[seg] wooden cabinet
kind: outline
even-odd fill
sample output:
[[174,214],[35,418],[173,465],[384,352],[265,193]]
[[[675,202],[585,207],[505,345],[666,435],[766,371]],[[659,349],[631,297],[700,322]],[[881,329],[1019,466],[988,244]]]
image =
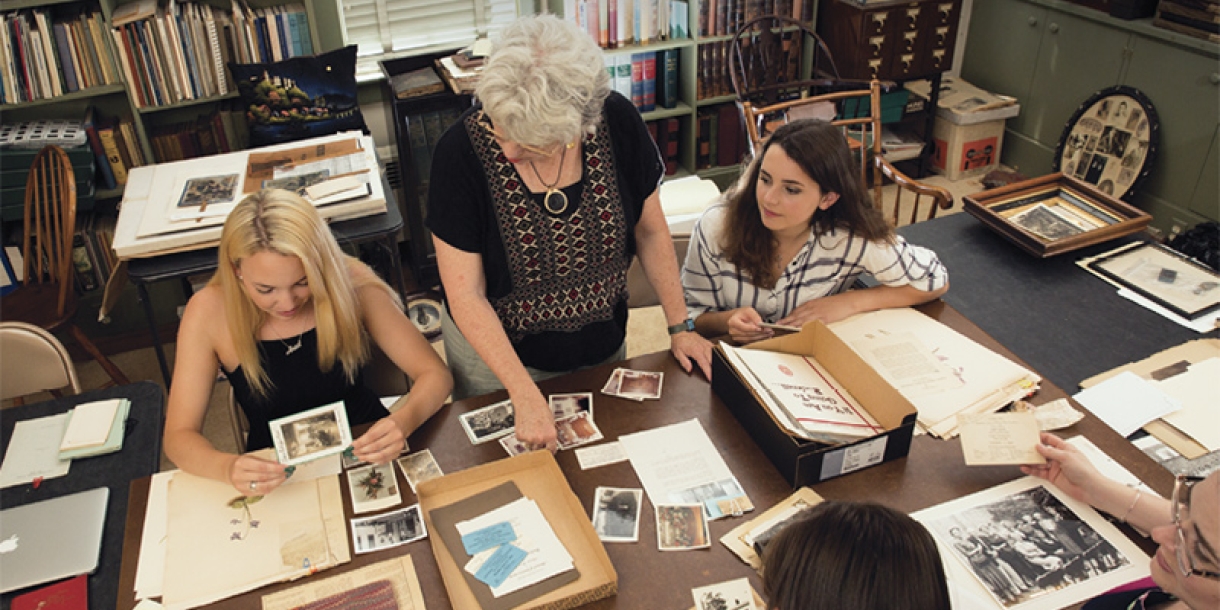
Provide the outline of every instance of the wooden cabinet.
[[1140,89],[1156,107],[1161,126],[1158,157],[1147,180],[1131,201],[1154,216],[1153,225],[1167,231],[1175,225],[1186,227],[1206,219],[1220,219],[1220,193],[1217,176],[1220,136],[1220,45],[1155,28],[1148,19],[1129,21],[1112,18],[1105,13],[1058,0],[990,0],[974,3],[961,77],[985,89],[1019,98],[1022,114],[1008,121],[1002,161],[1030,176],[1051,172],[1054,151],[1066,122],[1081,103],[1098,90],[1118,84]]

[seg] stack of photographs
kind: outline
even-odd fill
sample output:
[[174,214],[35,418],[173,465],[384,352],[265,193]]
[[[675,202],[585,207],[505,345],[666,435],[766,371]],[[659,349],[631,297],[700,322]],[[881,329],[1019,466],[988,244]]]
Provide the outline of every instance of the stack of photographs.
[[639,371],[621,368],[616,368],[602,389],[602,394],[639,401],[648,400],[656,400],[660,398],[663,379],[663,372]]

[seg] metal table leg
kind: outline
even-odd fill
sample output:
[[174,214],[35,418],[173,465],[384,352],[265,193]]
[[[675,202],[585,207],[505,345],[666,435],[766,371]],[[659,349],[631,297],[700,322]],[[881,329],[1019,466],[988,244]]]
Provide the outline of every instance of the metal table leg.
[[165,387],[168,389],[171,381],[171,375],[164,352],[163,347],[157,328],[155,318],[155,314],[147,288],[146,284],[141,282],[132,282],[136,284],[139,298],[143,306],[153,342],[153,346],[155,351],[160,369],[162,373]]

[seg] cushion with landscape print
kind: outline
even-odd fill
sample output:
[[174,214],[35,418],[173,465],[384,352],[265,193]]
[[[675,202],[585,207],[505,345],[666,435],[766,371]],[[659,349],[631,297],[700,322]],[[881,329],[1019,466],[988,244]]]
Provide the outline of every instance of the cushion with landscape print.
[[242,64],[230,63],[229,67],[246,110],[252,147],[287,142],[349,130],[367,130],[357,102],[357,88],[355,76],[356,46],[352,45],[320,55],[296,57],[272,63]]

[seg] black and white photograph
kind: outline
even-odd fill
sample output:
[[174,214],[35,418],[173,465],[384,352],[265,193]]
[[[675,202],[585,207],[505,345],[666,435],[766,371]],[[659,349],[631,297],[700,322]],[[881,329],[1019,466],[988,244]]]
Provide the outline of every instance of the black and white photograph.
[[1088,266],[1106,277],[1150,299],[1174,313],[1188,319],[1194,319],[1220,308],[1220,274],[1202,264],[1160,244],[1150,242],[1091,262]]
[[1089,523],[1043,486],[1039,485],[925,523],[983,584],[989,593],[1007,609],[1089,580],[1132,566],[1132,561]]
[[378,464],[347,470],[346,475],[354,514],[360,514],[384,510],[402,503],[395,472],[390,464]]
[[593,417],[593,393],[583,393],[555,394],[549,396],[548,400],[555,420],[565,419],[582,412],[588,413],[589,417]]
[[511,401],[506,400],[463,414],[458,417],[472,444],[479,444],[497,439],[513,432],[514,428],[514,413]]
[[357,555],[403,545],[425,538],[427,534],[425,525],[421,517],[419,505],[417,504],[396,511],[364,518],[351,520],[353,546]]
[[599,487],[595,491],[592,521],[595,531],[603,542],[638,542],[639,520],[642,503],[642,489]]
[[306,188],[315,184],[321,183],[329,178],[330,171],[324,168],[323,170],[268,180],[263,181],[262,186],[264,189],[275,188],[287,190],[294,192],[299,195],[305,196]]
[[1039,204],[1009,218],[1012,223],[1045,240],[1053,241],[1081,233],[1082,229],[1051,211],[1048,207],[1043,204]]
[[742,578],[736,580],[723,582],[692,589],[696,610],[755,610],[754,595],[747,578]]
[[351,445],[352,437],[343,402],[340,401],[271,421],[270,426],[278,461],[285,465],[292,465],[339,453]]
[[424,449],[396,460],[412,491],[416,492],[416,486],[422,482],[443,476],[443,472],[429,449]]

